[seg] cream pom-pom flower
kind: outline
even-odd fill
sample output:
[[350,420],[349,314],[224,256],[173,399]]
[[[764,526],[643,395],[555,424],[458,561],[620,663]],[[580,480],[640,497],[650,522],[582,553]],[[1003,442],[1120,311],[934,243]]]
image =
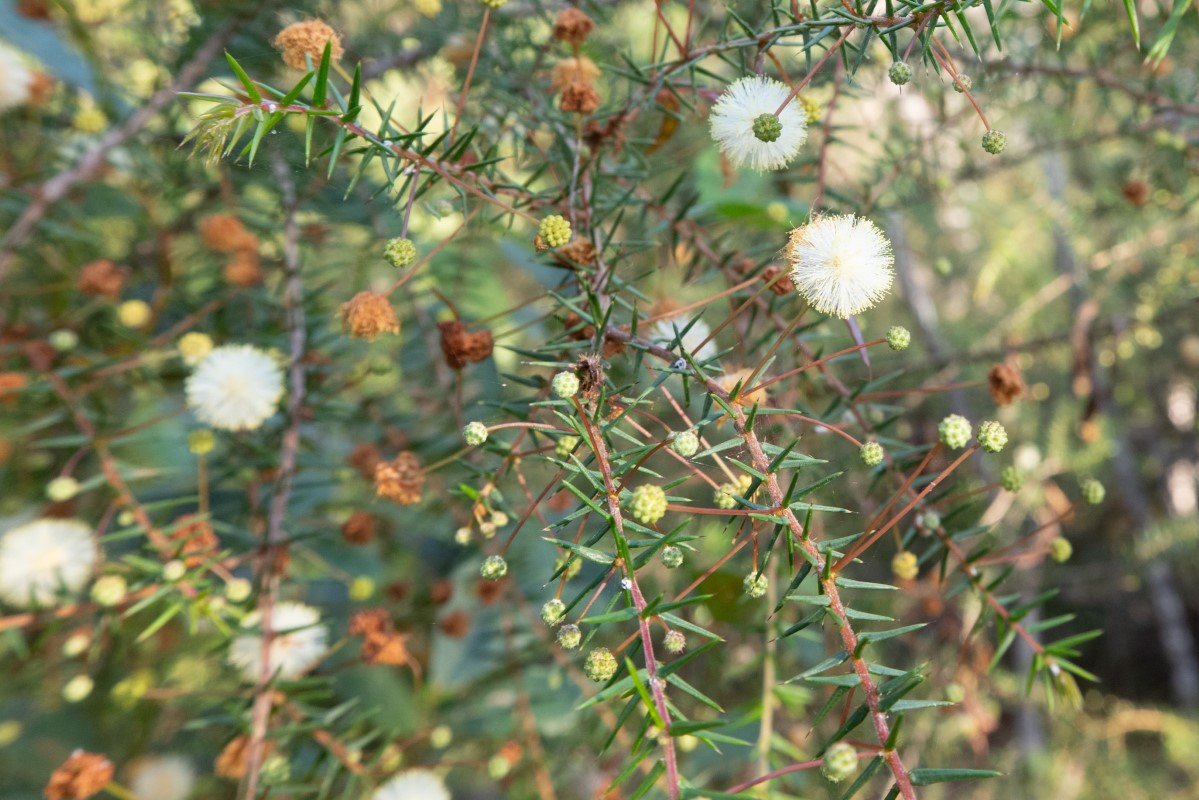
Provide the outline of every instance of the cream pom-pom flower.
[[692,322],[685,316],[676,316],[660,320],[653,325],[652,337],[668,344],[674,342],[678,333],[682,332],[680,339],[681,349],[687,352],[696,360],[701,362],[710,359],[717,351],[717,345],[714,339],[704,342],[711,334],[711,327],[701,318]]
[[[327,628],[319,624],[320,616],[317,609],[300,603],[284,602],[274,606],[271,615],[272,638],[269,649],[268,675],[278,674],[285,679],[298,677],[320,661],[327,648]],[[263,637],[261,633],[263,615],[258,610],[244,617],[242,627],[256,632],[239,635],[232,643],[228,655],[229,662],[241,670],[243,677],[249,682],[257,682],[262,675]]]
[[791,266],[790,276],[800,294],[818,311],[842,318],[847,318],[873,307],[887,294],[892,283],[894,259],[889,241],[880,229],[869,220],[851,215],[822,216],[792,231],[786,250],[786,256]]
[[407,770],[398,774],[380,786],[372,795],[371,800],[451,800],[451,796],[442,779],[430,770],[416,768]]
[[15,527],[0,537],[0,598],[14,607],[27,607],[33,604],[44,606],[52,604],[62,590],[76,594],[88,582],[97,560],[97,550],[91,527],[80,520],[44,518]]
[[767,138],[774,136],[773,140],[765,141],[755,131],[755,123],[764,115],[773,115],[790,94],[790,89],[786,84],[761,76],[743,77],[730,85],[718,99],[710,114],[710,132],[721,151],[734,167],[748,166],[757,171],[777,170],[785,167],[796,155],[807,138],[807,118],[800,103],[791,102],[777,115],[777,125],[772,120]]
[[284,391],[282,371],[274,359],[264,351],[249,345],[226,345],[212,350],[199,364],[185,384],[187,403],[200,421],[215,428],[234,431],[256,429],[268,418],[274,414]]
[[131,769],[130,792],[140,800],[185,800],[192,792],[196,783],[196,771],[187,759],[179,755],[148,756],[138,760]]
[[0,112],[22,105],[29,101],[34,81],[34,74],[25,64],[16,51],[0,44]]

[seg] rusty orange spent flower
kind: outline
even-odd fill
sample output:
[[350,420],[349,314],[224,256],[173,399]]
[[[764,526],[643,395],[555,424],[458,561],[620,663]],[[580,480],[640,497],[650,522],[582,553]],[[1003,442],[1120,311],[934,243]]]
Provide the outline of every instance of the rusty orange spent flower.
[[381,294],[369,291],[361,291],[341,306],[341,312],[351,336],[372,341],[383,333],[399,334],[400,327],[395,311],[387,297]]
[[560,59],[553,68],[552,77],[552,87],[555,92],[561,92],[575,82],[592,83],[600,74],[600,70],[596,64],[588,58],[584,57]]
[[83,800],[98,793],[111,783],[114,773],[114,765],[104,755],[76,750],[64,763],[54,770],[44,791],[47,800]]
[[[241,780],[245,775],[248,761],[250,737],[245,735],[241,735],[236,737],[227,744],[217,758],[214,765],[214,772],[217,776],[231,780]],[[266,740],[262,743],[263,747],[262,755],[264,759],[272,753],[276,744],[270,740]]]
[[258,285],[262,282],[263,277],[257,252],[251,249],[244,249],[236,252],[233,258],[223,269],[223,276],[226,282],[233,285],[247,288]]
[[84,264],[80,269],[76,284],[77,289],[84,294],[92,296],[103,296],[113,300],[118,299],[128,273],[127,269],[120,267],[110,260],[101,259]]
[[314,67],[321,61],[326,44],[331,43],[330,54],[332,62],[339,60],[344,53],[339,34],[323,20],[313,19],[291,24],[284,28],[273,41],[274,46],[281,51],[282,59],[286,65],[295,69],[308,70],[307,55],[311,60]]
[[553,25],[553,36],[557,39],[576,46],[580,45],[596,27],[595,23],[585,13],[574,7],[569,7],[562,10],[558,15]]
[[246,229],[239,219],[229,213],[214,213],[201,219],[198,228],[201,240],[205,247],[218,252],[229,253],[247,249],[257,249],[258,239]]
[[421,500],[424,478],[419,460],[415,454],[410,451],[403,451],[393,461],[378,463],[375,472],[375,483],[377,496],[387,498],[401,505],[413,505]]
[[598,109],[601,99],[597,91],[592,84],[582,81],[574,81],[563,90],[560,99],[560,110],[567,112],[572,112],[586,115],[594,112]]

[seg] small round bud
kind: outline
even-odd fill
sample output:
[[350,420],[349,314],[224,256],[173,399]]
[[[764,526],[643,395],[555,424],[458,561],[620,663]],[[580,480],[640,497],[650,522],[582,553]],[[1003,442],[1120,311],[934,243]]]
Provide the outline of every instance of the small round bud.
[[489,433],[486,425],[479,421],[472,421],[463,428],[463,436],[467,444],[472,447],[476,447],[481,445],[487,441]]
[[942,521],[939,513],[932,510],[921,513],[916,519],[917,526],[931,531],[940,528]]
[[196,366],[206,358],[214,348],[214,343],[210,335],[200,332],[189,332],[180,337],[177,346],[182,360],[189,366]]
[[660,558],[664,566],[669,569],[675,569],[682,565],[684,561],[684,554],[681,548],[671,545],[666,545],[660,552]]
[[197,455],[203,455],[211,452],[215,447],[216,440],[213,431],[209,429],[199,429],[189,433],[187,438],[188,448],[191,453]]
[[821,107],[814,99],[806,95],[800,95],[797,99],[804,113],[806,122],[810,126],[815,124],[821,119]]
[[376,584],[374,580],[365,576],[358,576],[351,583],[348,590],[348,595],[350,599],[357,602],[361,602],[366,600],[373,596],[376,590]]
[[544,604],[540,613],[541,618],[546,625],[552,627],[556,626],[561,623],[565,616],[566,610],[566,604],[558,598],[554,598]]
[[1019,492],[1024,483],[1024,477],[1020,470],[1014,465],[1009,465],[1002,470],[1000,474],[1000,483],[1003,489],[1013,493]]
[[437,725],[431,732],[429,738],[430,745],[436,749],[443,749],[451,743],[453,738],[453,731],[448,725]]
[[909,330],[902,326],[897,325],[890,328],[886,335],[886,340],[889,347],[895,351],[901,351],[906,349],[911,343],[911,334]]
[[667,651],[673,654],[678,654],[683,652],[686,647],[686,640],[684,634],[676,630],[669,630],[664,637],[664,645]]
[[572,232],[570,222],[560,215],[552,215],[547,217],[540,222],[538,234],[545,245],[550,248],[560,247],[567,244],[570,240]]
[[997,453],[1001,451],[1008,441],[1008,436],[1005,429],[998,421],[991,420],[980,423],[977,435],[977,439],[983,450],[992,453]]
[[667,502],[666,494],[660,487],[650,484],[639,485],[633,492],[630,507],[633,517],[644,524],[653,524],[662,518],[666,512]]
[[905,85],[911,80],[913,73],[911,68],[905,61],[896,61],[890,67],[888,71],[888,76],[892,83],[899,86]]
[[831,782],[838,783],[853,775],[857,770],[857,758],[856,749],[851,745],[845,742],[835,742],[825,752],[821,769],[822,774]]
[[89,633],[85,632],[74,632],[63,643],[61,651],[63,656],[67,658],[73,658],[78,656],[87,650],[91,643],[91,637]]
[[493,511],[491,515],[491,522],[494,526],[501,527],[508,524],[510,520],[507,514],[501,511]]
[[943,419],[938,426],[939,439],[946,446],[952,449],[959,449],[965,447],[969,442],[973,432],[971,423],[964,416],[952,414]]
[[81,674],[74,677],[63,686],[62,695],[65,700],[72,703],[79,702],[87,698],[91,693],[94,687],[94,682],[92,678],[85,674]]
[[53,332],[49,335],[48,340],[49,344],[58,352],[68,352],[76,348],[79,342],[79,336],[73,331],[65,329],[61,329]]
[[51,480],[47,485],[45,491],[47,498],[53,502],[64,502],[73,498],[77,495],[80,490],[80,484],[75,478],[68,476],[61,476]]
[[186,567],[183,561],[175,559],[166,563],[163,568],[163,577],[165,581],[172,582],[180,580],[186,574]]
[[954,91],[961,93],[968,91],[972,88],[972,81],[969,75],[959,73],[957,76],[957,80],[952,83]]
[[571,435],[567,435],[559,438],[555,447],[555,454],[561,459],[565,459],[569,457],[580,441],[579,437]]
[[737,496],[745,496],[752,482],[752,478],[747,475],[741,475],[733,482],[722,484],[714,494],[714,502],[717,507],[726,510],[733,510],[738,504]]
[[98,578],[93,585],[90,592],[91,599],[99,605],[107,607],[115,606],[123,600],[126,595],[128,586],[125,578],[119,575],[105,575]]
[[860,457],[864,464],[870,467],[878,466],[884,460],[884,448],[877,442],[866,442],[860,449]]
[[483,578],[494,581],[503,578],[507,572],[508,566],[504,558],[498,555],[494,555],[486,558],[483,562],[480,568],[480,573]]
[[502,754],[498,754],[489,759],[487,767],[489,776],[496,781],[501,780],[510,773],[512,765],[506,757]]
[[699,447],[699,440],[697,435],[691,431],[682,431],[674,434],[670,446],[678,455],[688,458],[694,456]]
[[479,526],[480,535],[485,539],[489,539],[494,538],[497,530],[497,527],[495,523],[491,521],[481,522]]
[[987,131],[982,138],[982,147],[988,154],[997,155],[1003,152],[1006,146],[1006,137],[1004,133],[998,130],[991,129]]
[[1059,536],[1050,541],[1050,546],[1049,553],[1052,559],[1058,563],[1062,563],[1068,560],[1072,554],[1072,546],[1067,538]]
[[1098,480],[1092,479],[1086,479],[1081,485],[1081,489],[1082,495],[1086,502],[1092,505],[1097,505],[1103,502],[1106,494],[1105,487]]
[[919,569],[918,558],[915,553],[908,551],[901,551],[894,556],[891,562],[891,569],[893,574],[898,580],[907,581],[914,579],[919,574]]
[[617,671],[618,663],[615,657],[608,648],[600,647],[591,650],[588,654],[583,667],[585,675],[594,681],[602,683],[611,679]]
[[757,599],[762,597],[766,594],[769,583],[768,578],[763,574],[759,572],[752,572],[744,577],[743,586],[745,594],[752,598]]
[[225,597],[230,601],[234,603],[240,603],[249,598],[252,592],[252,583],[248,579],[242,578],[234,578],[225,585],[224,592]]
[[554,394],[563,399],[568,399],[574,397],[578,392],[580,385],[579,379],[575,373],[566,371],[555,374],[551,382],[551,388]]
[[782,129],[781,121],[777,115],[768,112],[760,115],[755,118],[752,124],[752,130],[756,139],[765,143],[769,143],[777,141],[781,135]]
[[154,672],[144,669],[137,671],[116,683],[110,691],[110,695],[117,705],[126,709],[130,709],[143,699],[154,683]]
[[117,517],[118,526],[119,525],[123,527],[128,527],[134,524],[136,518],[133,512],[127,509],[120,512]]
[[417,251],[415,245],[410,239],[397,237],[389,240],[385,246],[384,257],[392,266],[398,269],[406,268],[414,264],[417,258]]
[[145,326],[150,320],[152,313],[149,304],[141,300],[136,299],[123,302],[117,309],[117,319],[123,326],[134,329],[139,329]]
[[567,650],[572,650],[576,649],[580,646],[582,638],[581,632],[578,626],[573,624],[569,624],[559,627],[556,638],[559,645]]
[[265,785],[275,785],[285,783],[290,779],[291,775],[290,765],[287,759],[276,752],[264,759],[261,765],[259,775],[260,781]]

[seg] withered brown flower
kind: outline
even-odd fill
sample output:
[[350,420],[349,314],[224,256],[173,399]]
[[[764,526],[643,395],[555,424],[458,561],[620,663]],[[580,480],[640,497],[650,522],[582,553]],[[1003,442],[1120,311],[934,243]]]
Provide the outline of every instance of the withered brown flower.
[[101,259],[84,264],[81,268],[76,284],[78,291],[91,296],[103,296],[113,300],[117,300],[128,274],[128,270],[107,259]]
[[323,20],[313,19],[291,24],[281,30],[273,41],[274,46],[281,51],[282,59],[287,66],[302,70],[308,70],[306,55],[310,58],[314,67],[320,63],[326,44],[331,42],[330,51],[331,60],[338,61],[344,53],[339,34]]
[[400,330],[399,322],[394,309],[386,296],[370,291],[361,291],[341,306],[341,313],[352,336],[372,340],[384,333],[398,334]]
[[377,518],[364,510],[355,510],[341,527],[342,537],[349,543],[359,545],[369,543],[375,537],[377,528]]
[[467,324],[459,320],[439,322],[441,349],[448,365],[455,369],[461,369],[468,363],[476,363],[484,360],[492,354],[494,345],[492,334],[488,329],[482,329],[469,333]]
[[581,44],[595,28],[595,24],[585,13],[574,7],[568,7],[559,13],[553,25],[553,34],[556,39],[577,46]]
[[425,478],[421,470],[420,462],[416,455],[410,451],[403,451],[392,461],[379,463],[375,470],[375,481],[377,496],[384,497],[402,505],[411,505],[420,501]]
[[1022,396],[1025,388],[1019,370],[1013,366],[1005,363],[996,363],[989,370],[987,379],[989,388],[994,401],[999,405],[1008,405],[1014,402]]
[[114,765],[104,755],[76,750],[64,763],[54,770],[44,791],[47,800],[83,800],[98,793],[111,782],[114,774]]

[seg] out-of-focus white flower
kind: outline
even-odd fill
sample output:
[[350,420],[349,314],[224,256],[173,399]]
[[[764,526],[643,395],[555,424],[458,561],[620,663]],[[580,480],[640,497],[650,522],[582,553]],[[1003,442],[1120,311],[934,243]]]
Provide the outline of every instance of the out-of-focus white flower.
[[0,598],[13,606],[24,607],[34,604],[43,606],[53,604],[61,588],[75,594],[87,583],[97,559],[97,553],[92,528],[78,519],[38,519],[11,529],[0,540]]
[[131,770],[130,791],[140,800],[185,800],[192,792],[196,782],[196,772],[191,763],[184,757],[177,755],[148,756],[136,762]]
[[[681,341],[682,349],[691,354],[694,359],[702,362],[712,357],[718,350],[714,339],[704,343],[711,333],[710,327],[700,317],[682,334]],[[669,344],[675,340],[678,331],[683,331],[691,321],[684,315],[661,320],[655,323],[652,330],[653,338]]]
[[395,776],[379,787],[372,795],[372,800],[451,800],[451,796],[442,779],[434,773],[425,769],[410,769]]
[[894,259],[889,242],[881,230],[869,220],[851,215],[824,216],[792,231],[786,252],[791,268],[790,277],[800,293],[812,307],[821,312],[844,318],[857,314],[874,306],[886,295],[892,283]]
[[773,115],[790,94],[790,88],[785,84],[765,77],[751,76],[736,81],[719,97],[710,114],[710,128],[712,136],[727,159],[735,167],[748,166],[758,171],[777,170],[786,166],[796,155],[807,138],[806,116],[801,104],[796,102],[789,103],[770,125],[771,130],[767,137],[776,137],[769,141],[759,138],[761,131],[755,132],[755,120],[761,127],[763,115]]
[[274,413],[283,394],[283,378],[281,369],[274,359],[264,351],[250,345],[228,345],[213,349],[199,364],[187,381],[185,387],[187,402],[199,420],[215,428],[234,431],[255,429]]
[[0,112],[25,104],[29,100],[34,80],[34,74],[26,65],[15,50],[0,44]]
[[[318,610],[304,604],[285,602],[274,606],[271,614],[272,638],[269,649],[268,675],[278,674],[286,679],[298,677],[317,663],[327,650],[327,628],[319,624],[320,616]],[[262,612],[255,611],[244,618],[241,627],[257,631],[237,636],[231,644],[228,656],[229,662],[240,669],[246,682],[257,682],[262,675],[263,638],[260,631],[262,624]]]

